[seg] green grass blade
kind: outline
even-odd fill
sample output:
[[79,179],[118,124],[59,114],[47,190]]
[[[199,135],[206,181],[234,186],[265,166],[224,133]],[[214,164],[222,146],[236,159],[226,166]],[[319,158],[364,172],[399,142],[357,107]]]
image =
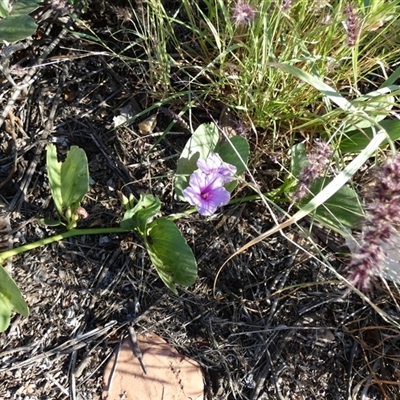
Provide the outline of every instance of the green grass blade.
[[281,63],[268,63],[268,65],[278,68],[294,76],[309,84],[319,91],[327,97],[344,111],[348,112],[350,111],[357,112],[357,108],[356,108],[346,99],[337,92],[337,91],[317,77],[312,75],[307,72],[290,65]]

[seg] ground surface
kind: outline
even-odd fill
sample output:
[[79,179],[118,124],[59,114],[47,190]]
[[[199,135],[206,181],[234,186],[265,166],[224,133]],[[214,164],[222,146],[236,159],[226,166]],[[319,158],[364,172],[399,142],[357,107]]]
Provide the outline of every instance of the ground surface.
[[[399,332],[383,320],[372,307],[350,293],[318,259],[298,250],[285,236],[275,235],[236,257],[221,271],[213,294],[214,279],[221,265],[235,250],[273,225],[262,204],[254,202],[225,208],[211,219],[193,214],[177,224],[193,250],[199,264],[199,277],[195,285],[175,296],[166,289],[155,272],[138,238],[132,235],[82,236],[34,250],[14,258],[10,267],[28,302],[31,313],[29,318],[14,316],[10,328],[0,335],[0,399],[99,399],[101,394],[103,365],[126,333],[128,324],[133,325],[138,333],[155,332],[184,354],[196,359],[204,368],[207,399],[346,399],[351,398],[400,399],[397,381],[399,374],[398,344]],[[16,52],[10,59],[11,77],[20,85],[40,56],[52,45],[44,66],[35,69],[34,79],[21,92],[7,114],[0,135],[0,183],[10,178],[1,188],[4,216],[10,211],[11,240],[14,247],[60,231],[40,225],[38,218],[55,216],[45,170],[45,145],[50,142],[56,143],[61,157],[72,144],[82,147],[88,155],[91,179],[90,192],[83,204],[90,216],[80,226],[117,226],[123,211],[118,193],[151,193],[161,198],[163,215],[185,210],[187,206],[174,200],[173,177],[178,155],[190,135],[181,123],[176,123],[174,131],[154,147],[162,131],[173,119],[170,113],[157,109],[125,127],[113,129],[113,121],[128,105],[133,115],[151,105],[151,97],[142,92],[140,68],[109,57],[101,46],[62,30],[65,20],[58,11],[52,11],[41,24],[41,31],[27,49]],[[117,29],[116,9],[108,8],[104,14],[93,12],[83,17],[100,36],[107,37],[109,29]],[[270,172],[276,169],[265,149],[266,157],[250,161],[250,168],[262,190],[268,190],[273,183]],[[372,296],[374,302],[397,320],[398,311],[386,290],[378,286]],[[158,110],[157,123],[152,134],[141,133],[137,124]],[[4,110],[17,88],[4,78],[1,84],[1,102]],[[198,109],[195,115],[195,124],[209,121],[207,111]],[[325,250],[339,271],[343,265],[327,246]],[[295,229],[286,233],[298,243],[305,242]],[[181,105],[170,102],[166,108],[178,114]],[[223,108],[216,106],[211,114],[217,121]],[[74,31],[85,32],[84,28],[74,24]],[[321,236],[314,231],[313,238],[321,243]],[[254,149],[255,139],[249,134],[249,140]],[[16,153],[16,170],[12,171]]]

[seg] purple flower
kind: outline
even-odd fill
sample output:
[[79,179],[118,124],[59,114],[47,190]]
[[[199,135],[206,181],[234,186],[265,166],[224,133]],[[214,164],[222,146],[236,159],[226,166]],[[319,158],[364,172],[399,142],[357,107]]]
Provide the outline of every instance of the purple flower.
[[200,214],[206,216],[212,215],[218,207],[222,206],[228,203],[230,199],[230,194],[224,187],[224,178],[220,173],[215,172],[208,174],[205,173],[201,170],[195,170],[190,177],[189,186],[183,191],[183,195],[186,201],[195,206]]
[[219,155],[215,153],[211,153],[206,160],[198,160],[197,165],[200,170],[206,174],[215,174],[221,177],[224,183],[230,182],[235,179],[236,167],[233,165],[224,162]]

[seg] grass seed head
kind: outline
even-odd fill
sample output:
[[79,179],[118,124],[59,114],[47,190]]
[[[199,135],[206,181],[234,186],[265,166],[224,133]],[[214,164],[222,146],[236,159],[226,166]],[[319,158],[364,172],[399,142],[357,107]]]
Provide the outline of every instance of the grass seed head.
[[293,200],[297,201],[301,199],[306,196],[311,185],[316,179],[323,175],[326,169],[333,154],[333,151],[327,143],[321,140],[317,140],[314,142],[315,146],[313,150],[308,156],[308,163],[302,170],[299,177],[298,186],[297,192],[292,196]]
[[347,43],[349,47],[354,47],[356,44],[359,36],[360,28],[360,21],[355,9],[354,5],[350,4],[346,7],[346,19],[345,24],[347,35]]
[[367,213],[359,247],[352,255],[352,259],[346,270],[348,272],[350,282],[361,289],[369,289],[374,276],[383,276],[385,265],[385,259],[387,255],[385,249],[397,246],[396,232],[393,226],[400,226],[400,156],[398,156],[388,158],[383,165],[376,169],[374,186],[368,192],[365,197]]
[[292,6],[294,2],[292,1],[294,0],[284,0],[282,1],[282,5],[281,7],[283,11],[285,11],[289,10]]
[[51,0],[50,5],[51,3],[51,8],[56,11],[63,11],[67,9],[69,4],[68,3],[66,0]]
[[234,24],[239,26],[250,25],[256,17],[257,11],[255,6],[241,0],[238,0],[233,7],[232,13],[232,17]]

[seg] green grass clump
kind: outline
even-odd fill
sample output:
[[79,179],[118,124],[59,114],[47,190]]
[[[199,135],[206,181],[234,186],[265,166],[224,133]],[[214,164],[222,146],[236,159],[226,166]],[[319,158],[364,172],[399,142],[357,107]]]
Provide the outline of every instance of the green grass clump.
[[[396,38],[398,23],[398,2],[374,2],[370,5],[353,4],[357,27],[355,46],[350,46],[346,27],[348,16],[348,2],[298,1],[286,10],[277,2],[261,1],[254,5],[256,12],[254,20],[244,24],[237,24],[233,16],[236,3],[217,0],[195,1],[183,0],[177,9],[172,10],[158,0],[143,1],[143,10],[135,12],[135,34],[139,36],[144,58],[148,66],[147,82],[156,97],[164,99],[174,93],[190,91],[203,100],[217,100],[236,110],[243,120],[251,121],[255,126],[282,131],[314,121],[318,127],[332,120],[325,117],[322,122],[319,116],[333,111],[331,104],[324,99],[320,92],[299,79],[276,67],[277,63],[297,67],[326,83],[350,100],[377,87],[385,81],[387,72],[399,55],[399,47]],[[333,120],[340,118],[341,114],[333,113]]]

